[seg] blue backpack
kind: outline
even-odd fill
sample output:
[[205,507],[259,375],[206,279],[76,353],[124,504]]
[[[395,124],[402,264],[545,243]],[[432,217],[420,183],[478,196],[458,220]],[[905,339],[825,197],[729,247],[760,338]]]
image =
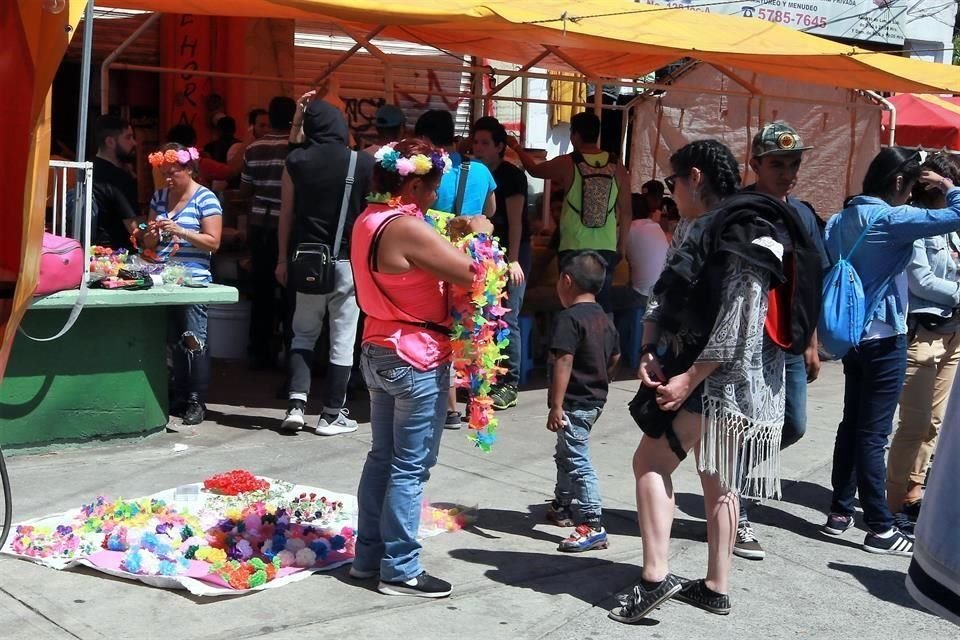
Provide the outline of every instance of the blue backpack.
[[[867,319],[876,311],[877,301],[872,302],[868,307],[861,278],[850,260],[865,238],[873,223],[871,219],[845,257],[841,249],[837,252],[838,260],[826,273],[823,285],[823,301],[818,331],[818,337],[823,348],[831,355],[838,359],[843,357],[854,347],[858,345],[863,335]],[[886,288],[884,284],[877,291],[881,292]],[[838,246],[841,241],[838,233]]]

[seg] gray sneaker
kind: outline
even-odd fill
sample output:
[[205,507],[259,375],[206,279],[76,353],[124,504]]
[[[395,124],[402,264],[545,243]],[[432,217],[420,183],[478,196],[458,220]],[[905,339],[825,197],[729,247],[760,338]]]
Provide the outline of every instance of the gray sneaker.
[[343,434],[356,431],[358,427],[358,422],[349,418],[349,411],[346,409],[341,409],[339,413],[333,415],[322,413],[317,426],[314,431],[317,435],[330,436]]
[[304,405],[302,402],[292,401],[287,411],[281,426],[281,430],[285,432],[294,433],[299,431],[304,428],[305,424],[304,411]]

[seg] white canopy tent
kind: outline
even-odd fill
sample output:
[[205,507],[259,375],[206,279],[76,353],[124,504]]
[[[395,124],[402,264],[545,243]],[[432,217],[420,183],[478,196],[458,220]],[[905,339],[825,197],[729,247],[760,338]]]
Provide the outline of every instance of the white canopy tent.
[[677,74],[663,93],[646,93],[634,105],[631,163],[632,187],[637,193],[645,181],[670,175],[669,156],[688,141],[714,137],[730,147],[744,168],[744,184],[749,184],[754,177],[749,168],[751,139],[765,121],[785,120],[798,130],[805,144],[816,147],[805,154],[795,195],[812,203],[822,217],[827,217],[839,209],[845,197],[860,191],[860,185],[869,163],[881,147],[881,113],[886,106],[879,99],[858,91],[788,81],[784,79],[733,69],[720,70],[712,65],[693,63]]

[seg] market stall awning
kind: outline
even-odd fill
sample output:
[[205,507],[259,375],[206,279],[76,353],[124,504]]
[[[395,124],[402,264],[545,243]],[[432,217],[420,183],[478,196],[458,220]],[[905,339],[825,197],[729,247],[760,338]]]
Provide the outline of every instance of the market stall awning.
[[960,68],[857,49],[762,20],[661,7],[620,0],[493,0],[479,4],[473,0],[419,0],[415,3],[384,3],[380,0],[136,0],[110,0],[116,7],[164,12],[255,17],[326,19],[359,29],[386,24],[381,35],[428,44],[451,52],[523,64],[542,53],[544,46],[554,47],[554,53],[537,66],[561,70],[575,70],[594,77],[637,77],[685,57],[812,83],[848,88],[921,93],[960,92]]
[[[896,109],[896,123],[895,140],[897,144],[914,147],[921,146],[927,149],[941,149],[945,147],[950,150],[960,151],[960,98],[947,98],[931,95],[901,94],[889,99]],[[883,130],[888,133],[890,125],[890,113],[883,112]]]
[[[84,7],[82,2],[67,2],[60,12],[54,13],[43,9],[40,2],[0,2],[0,41],[4,42],[0,62],[0,83],[7,93],[0,106],[0,117],[6,125],[4,150],[7,161],[0,175],[0,304],[0,382],[18,324],[31,299],[39,271],[39,246],[43,230],[43,218],[50,143],[49,111],[45,106],[54,76]],[[16,287],[11,300],[8,296],[8,280],[16,276]]]

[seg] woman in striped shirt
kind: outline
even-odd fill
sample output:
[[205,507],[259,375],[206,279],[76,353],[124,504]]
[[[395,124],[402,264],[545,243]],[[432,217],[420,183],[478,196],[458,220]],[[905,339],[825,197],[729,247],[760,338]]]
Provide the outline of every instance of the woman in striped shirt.
[[[154,251],[156,260],[169,264],[180,264],[186,269],[189,281],[199,284],[211,282],[210,257],[219,248],[222,228],[222,208],[215,194],[195,181],[199,155],[195,148],[169,143],[150,157],[151,164],[158,167],[166,185],[155,193],[150,204],[150,224],[143,236],[143,246]],[[175,308],[171,316],[173,342],[171,346],[173,353],[174,401],[170,414],[183,412],[184,424],[192,425],[202,422],[205,416],[205,402],[210,370],[209,354],[206,348],[207,334],[207,305],[190,305]]]

